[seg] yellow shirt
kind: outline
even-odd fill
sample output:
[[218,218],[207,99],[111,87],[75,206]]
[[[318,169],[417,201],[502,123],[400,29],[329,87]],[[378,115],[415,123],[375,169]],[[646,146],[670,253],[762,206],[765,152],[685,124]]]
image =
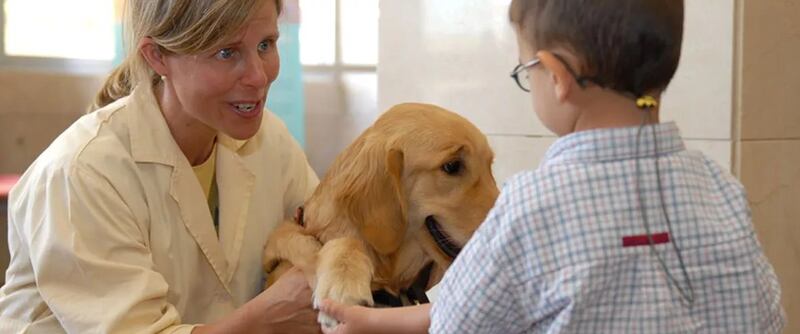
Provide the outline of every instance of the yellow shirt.
[[212,151],[209,157],[206,161],[199,165],[192,167],[195,174],[207,199],[208,207],[214,221],[214,225],[218,232],[218,223],[216,214],[217,204],[217,195],[215,178],[216,166],[216,142],[212,149]]

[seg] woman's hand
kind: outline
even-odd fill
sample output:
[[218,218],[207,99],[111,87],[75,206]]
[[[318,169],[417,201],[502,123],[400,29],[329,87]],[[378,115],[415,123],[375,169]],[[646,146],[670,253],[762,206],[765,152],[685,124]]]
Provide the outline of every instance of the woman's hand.
[[312,308],[312,293],[305,276],[299,269],[292,268],[283,275],[269,288],[263,292],[253,300],[254,304],[250,315],[255,317],[260,328],[267,329],[269,333],[320,333],[320,327],[317,321],[317,311]]
[[293,268],[284,273],[272,286],[238,309],[234,313],[211,325],[200,326],[193,330],[192,334],[208,334],[223,333],[227,334],[242,333],[250,333],[271,334],[288,333],[295,334],[321,333],[320,327],[316,320],[318,312],[312,308],[312,292],[303,273],[299,269]]

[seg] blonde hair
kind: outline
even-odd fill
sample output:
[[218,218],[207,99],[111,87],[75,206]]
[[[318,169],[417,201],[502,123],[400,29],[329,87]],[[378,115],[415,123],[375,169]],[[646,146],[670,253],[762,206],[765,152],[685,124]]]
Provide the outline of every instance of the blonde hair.
[[[225,39],[236,33],[251,12],[258,9],[266,0],[127,0],[125,11],[125,29],[128,54],[121,64],[112,71],[97,94],[90,110],[96,110],[130,94],[132,90],[137,84],[148,81],[156,83],[161,78],[149,66],[136,47],[141,39],[150,36],[163,52],[178,54],[193,54],[207,51]],[[282,11],[282,0],[270,0],[275,2],[278,14]]]

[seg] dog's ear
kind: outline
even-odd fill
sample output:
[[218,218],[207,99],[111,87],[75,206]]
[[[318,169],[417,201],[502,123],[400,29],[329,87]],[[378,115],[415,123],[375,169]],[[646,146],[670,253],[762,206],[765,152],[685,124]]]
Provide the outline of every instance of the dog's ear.
[[406,234],[406,205],[402,185],[404,154],[400,148],[389,148],[383,137],[366,135],[358,139],[342,156],[344,160],[341,168],[336,172],[340,178],[334,187],[341,191],[336,196],[339,208],[344,210],[346,216],[357,228],[363,238],[380,254],[390,254],[398,249]]
[[395,149],[391,149],[386,153],[385,160],[386,170],[381,190],[375,189],[376,193],[380,192],[382,196],[375,198],[366,209],[368,213],[373,207],[375,215],[364,221],[360,229],[363,236],[379,253],[388,254],[397,250],[404,239],[407,227],[406,212],[406,205],[402,185],[403,161],[404,157],[402,151]]

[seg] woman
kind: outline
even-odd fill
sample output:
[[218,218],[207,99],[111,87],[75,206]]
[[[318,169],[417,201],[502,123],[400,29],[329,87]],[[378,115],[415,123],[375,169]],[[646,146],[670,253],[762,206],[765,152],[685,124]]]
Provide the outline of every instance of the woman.
[[275,47],[281,0],[129,0],[126,12],[134,50],[108,80],[96,99],[96,110],[74,123],[32,164],[10,195],[9,243],[12,257],[5,286],[0,291],[0,333],[203,333],[318,332],[310,291],[302,273],[295,270],[262,294],[261,253],[269,232],[309,196],[318,181],[297,144],[292,140],[284,125],[271,113],[262,112],[269,85],[278,75],[279,61]]

